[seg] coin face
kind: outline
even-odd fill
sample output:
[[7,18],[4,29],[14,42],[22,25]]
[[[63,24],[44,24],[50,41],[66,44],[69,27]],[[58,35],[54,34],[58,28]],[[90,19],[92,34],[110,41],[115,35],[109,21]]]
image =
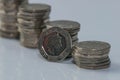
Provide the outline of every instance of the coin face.
[[[99,57],[107,56],[109,54],[110,48],[111,47],[109,43],[100,41],[82,41],[84,42],[79,42],[76,46],[77,49],[75,50],[78,50],[78,54],[79,52],[81,56],[92,57],[97,57],[101,56]],[[90,56],[85,56],[88,55]]]
[[45,58],[49,61],[53,61],[55,62],[60,61],[64,59],[70,54],[71,50],[71,44],[72,46],[71,41],[71,39],[69,33],[62,29],[57,27],[53,27],[55,28],[51,28],[47,30],[46,29],[43,33],[42,31],[39,41],[39,48],[40,52],[44,58]]

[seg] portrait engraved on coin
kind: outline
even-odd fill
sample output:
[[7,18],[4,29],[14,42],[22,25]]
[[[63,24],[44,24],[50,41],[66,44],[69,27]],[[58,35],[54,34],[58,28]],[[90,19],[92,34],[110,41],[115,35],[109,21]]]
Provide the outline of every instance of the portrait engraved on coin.
[[65,45],[64,41],[65,43],[65,38],[61,35],[58,33],[54,33],[56,32],[52,33],[45,37],[44,45],[45,51],[49,54],[47,55],[56,56],[60,55],[60,53],[65,49]]
[[72,46],[72,41],[70,36],[68,32],[58,27],[52,27],[54,28],[47,29],[41,33],[39,40],[39,46],[38,46],[40,53],[43,57],[49,61],[55,62],[62,61],[70,54]]

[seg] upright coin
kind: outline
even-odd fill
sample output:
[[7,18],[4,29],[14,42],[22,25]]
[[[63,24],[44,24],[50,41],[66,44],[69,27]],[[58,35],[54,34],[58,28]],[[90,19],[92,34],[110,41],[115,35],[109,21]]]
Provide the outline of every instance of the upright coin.
[[38,47],[40,52],[44,58],[48,60],[49,61],[56,62],[64,60],[69,54],[70,54],[72,45],[71,38],[69,34],[69,33],[62,29],[57,27],[53,27],[53,28],[48,29],[41,33],[41,35],[39,41],[39,47]]

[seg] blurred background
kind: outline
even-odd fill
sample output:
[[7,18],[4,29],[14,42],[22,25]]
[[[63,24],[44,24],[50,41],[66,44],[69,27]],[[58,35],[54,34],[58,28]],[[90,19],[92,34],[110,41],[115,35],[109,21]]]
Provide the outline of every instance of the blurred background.
[[111,49],[110,56],[112,63],[110,68],[106,70],[101,70],[95,71],[90,70],[80,69],[76,66],[70,61],[66,61],[62,63],[50,63],[43,59],[38,50],[30,49],[25,48],[21,46],[17,40],[10,40],[2,38],[0,38],[0,80],[81,80],[79,79],[86,80],[114,80],[120,80],[120,53],[119,47],[120,45],[120,37],[119,39],[120,31],[120,0],[29,0],[31,4],[32,3],[46,3],[52,5],[51,20],[57,20],[61,19],[66,20],[72,20],[80,22],[81,26],[81,30],[79,33],[79,41],[93,40],[104,41],[109,42],[110,43],[112,47]]

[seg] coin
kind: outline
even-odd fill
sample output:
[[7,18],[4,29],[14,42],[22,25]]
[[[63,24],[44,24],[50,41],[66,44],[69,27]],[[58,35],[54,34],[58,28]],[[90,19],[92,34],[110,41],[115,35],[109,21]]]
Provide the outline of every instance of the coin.
[[81,65],[80,67],[77,63],[76,66],[77,64],[80,68],[90,69],[95,70],[101,69],[105,69],[110,67],[110,63],[112,62],[108,62],[107,64],[99,66],[85,66]]
[[[100,41],[82,41],[84,42],[80,42],[80,43],[76,45],[78,49],[78,50],[82,51],[81,54],[93,55],[97,55],[104,54],[103,52],[102,54],[102,51],[106,51],[106,53],[109,53],[110,46],[111,47],[109,43]],[[88,52],[89,52],[89,53],[88,54]]]
[[11,11],[0,10],[0,15],[15,15],[13,16],[17,15],[17,10]]
[[71,36],[72,39],[78,38],[78,33],[77,35]]
[[18,10],[19,6],[22,4],[27,4],[28,1],[26,0],[22,1],[22,0],[21,1],[15,0],[11,1],[11,0],[8,1],[8,0],[7,1],[5,0],[1,2],[0,5],[0,10],[4,10],[8,12],[11,11]]
[[39,34],[41,33],[41,29],[20,29],[19,27],[20,37],[20,43],[24,46],[30,48],[37,48],[38,46]]
[[35,17],[37,16],[32,17],[34,16],[30,16],[20,15],[18,13],[17,17],[21,19],[27,20],[31,20],[34,21],[44,19],[42,20],[47,19],[49,19],[49,15],[45,16],[39,16]]
[[106,61],[109,61],[110,60],[108,56],[103,58],[98,58],[94,59],[96,58],[91,58],[79,57],[80,58],[76,57],[77,58],[80,60],[77,60],[81,62],[79,63],[88,64],[97,64],[102,63]]
[[4,31],[0,30],[0,36],[6,38],[18,38],[19,37],[19,33],[9,32]]
[[29,5],[24,5],[19,8],[21,12],[22,11],[31,13],[35,12],[33,13],[37,12],[36,13],[42,12],[46,12],[51,11],[51,6],[46,4],[27,4]]
[[6,23],[17,23],[17,17],[12,15],[7,15],[3,14],[5,15],[0,15],[0,20]]
[[1,23],[0,28],[0,30],[7,32],[12,32],[17,33],[18,32],[18,28],[16,24],[15,26],[14,22],[13,24]]
[[46,24],[48,28],[52,27],[56,27],[56,26],[64,29],[68,31],[71,30],[69,31],[80,29],[80,24],[78,22],[66,20],[55,20],[57,21],[52,21]]
[[39,50],[42,56],[49,61],[57,62],[60,61],[64,60],[71,52],[71,48],[72,44],[71,43],[71,39],[69,33],[62,29],[58,27],[55,27],[48,29],[41,33],[39,41]]
[[33,26],[37,24],[40,25],[40,24],[44,24],[45,22],[45,20],[41,20],[43,19],[34,21],[30,20],[32,21],[28,20],[30,21],[22,19],[18,19],[18,21],[20,24],[24,24],[33,25]]
[[22,16],[33,17],[37,17],[35,18],[40,17],[46,17],[47,15],[47,18],[50,14],[50,11],[46,12],[42,12],[36,13],[32,12],[34,13],[25,12],[19,11],[18,16]]

